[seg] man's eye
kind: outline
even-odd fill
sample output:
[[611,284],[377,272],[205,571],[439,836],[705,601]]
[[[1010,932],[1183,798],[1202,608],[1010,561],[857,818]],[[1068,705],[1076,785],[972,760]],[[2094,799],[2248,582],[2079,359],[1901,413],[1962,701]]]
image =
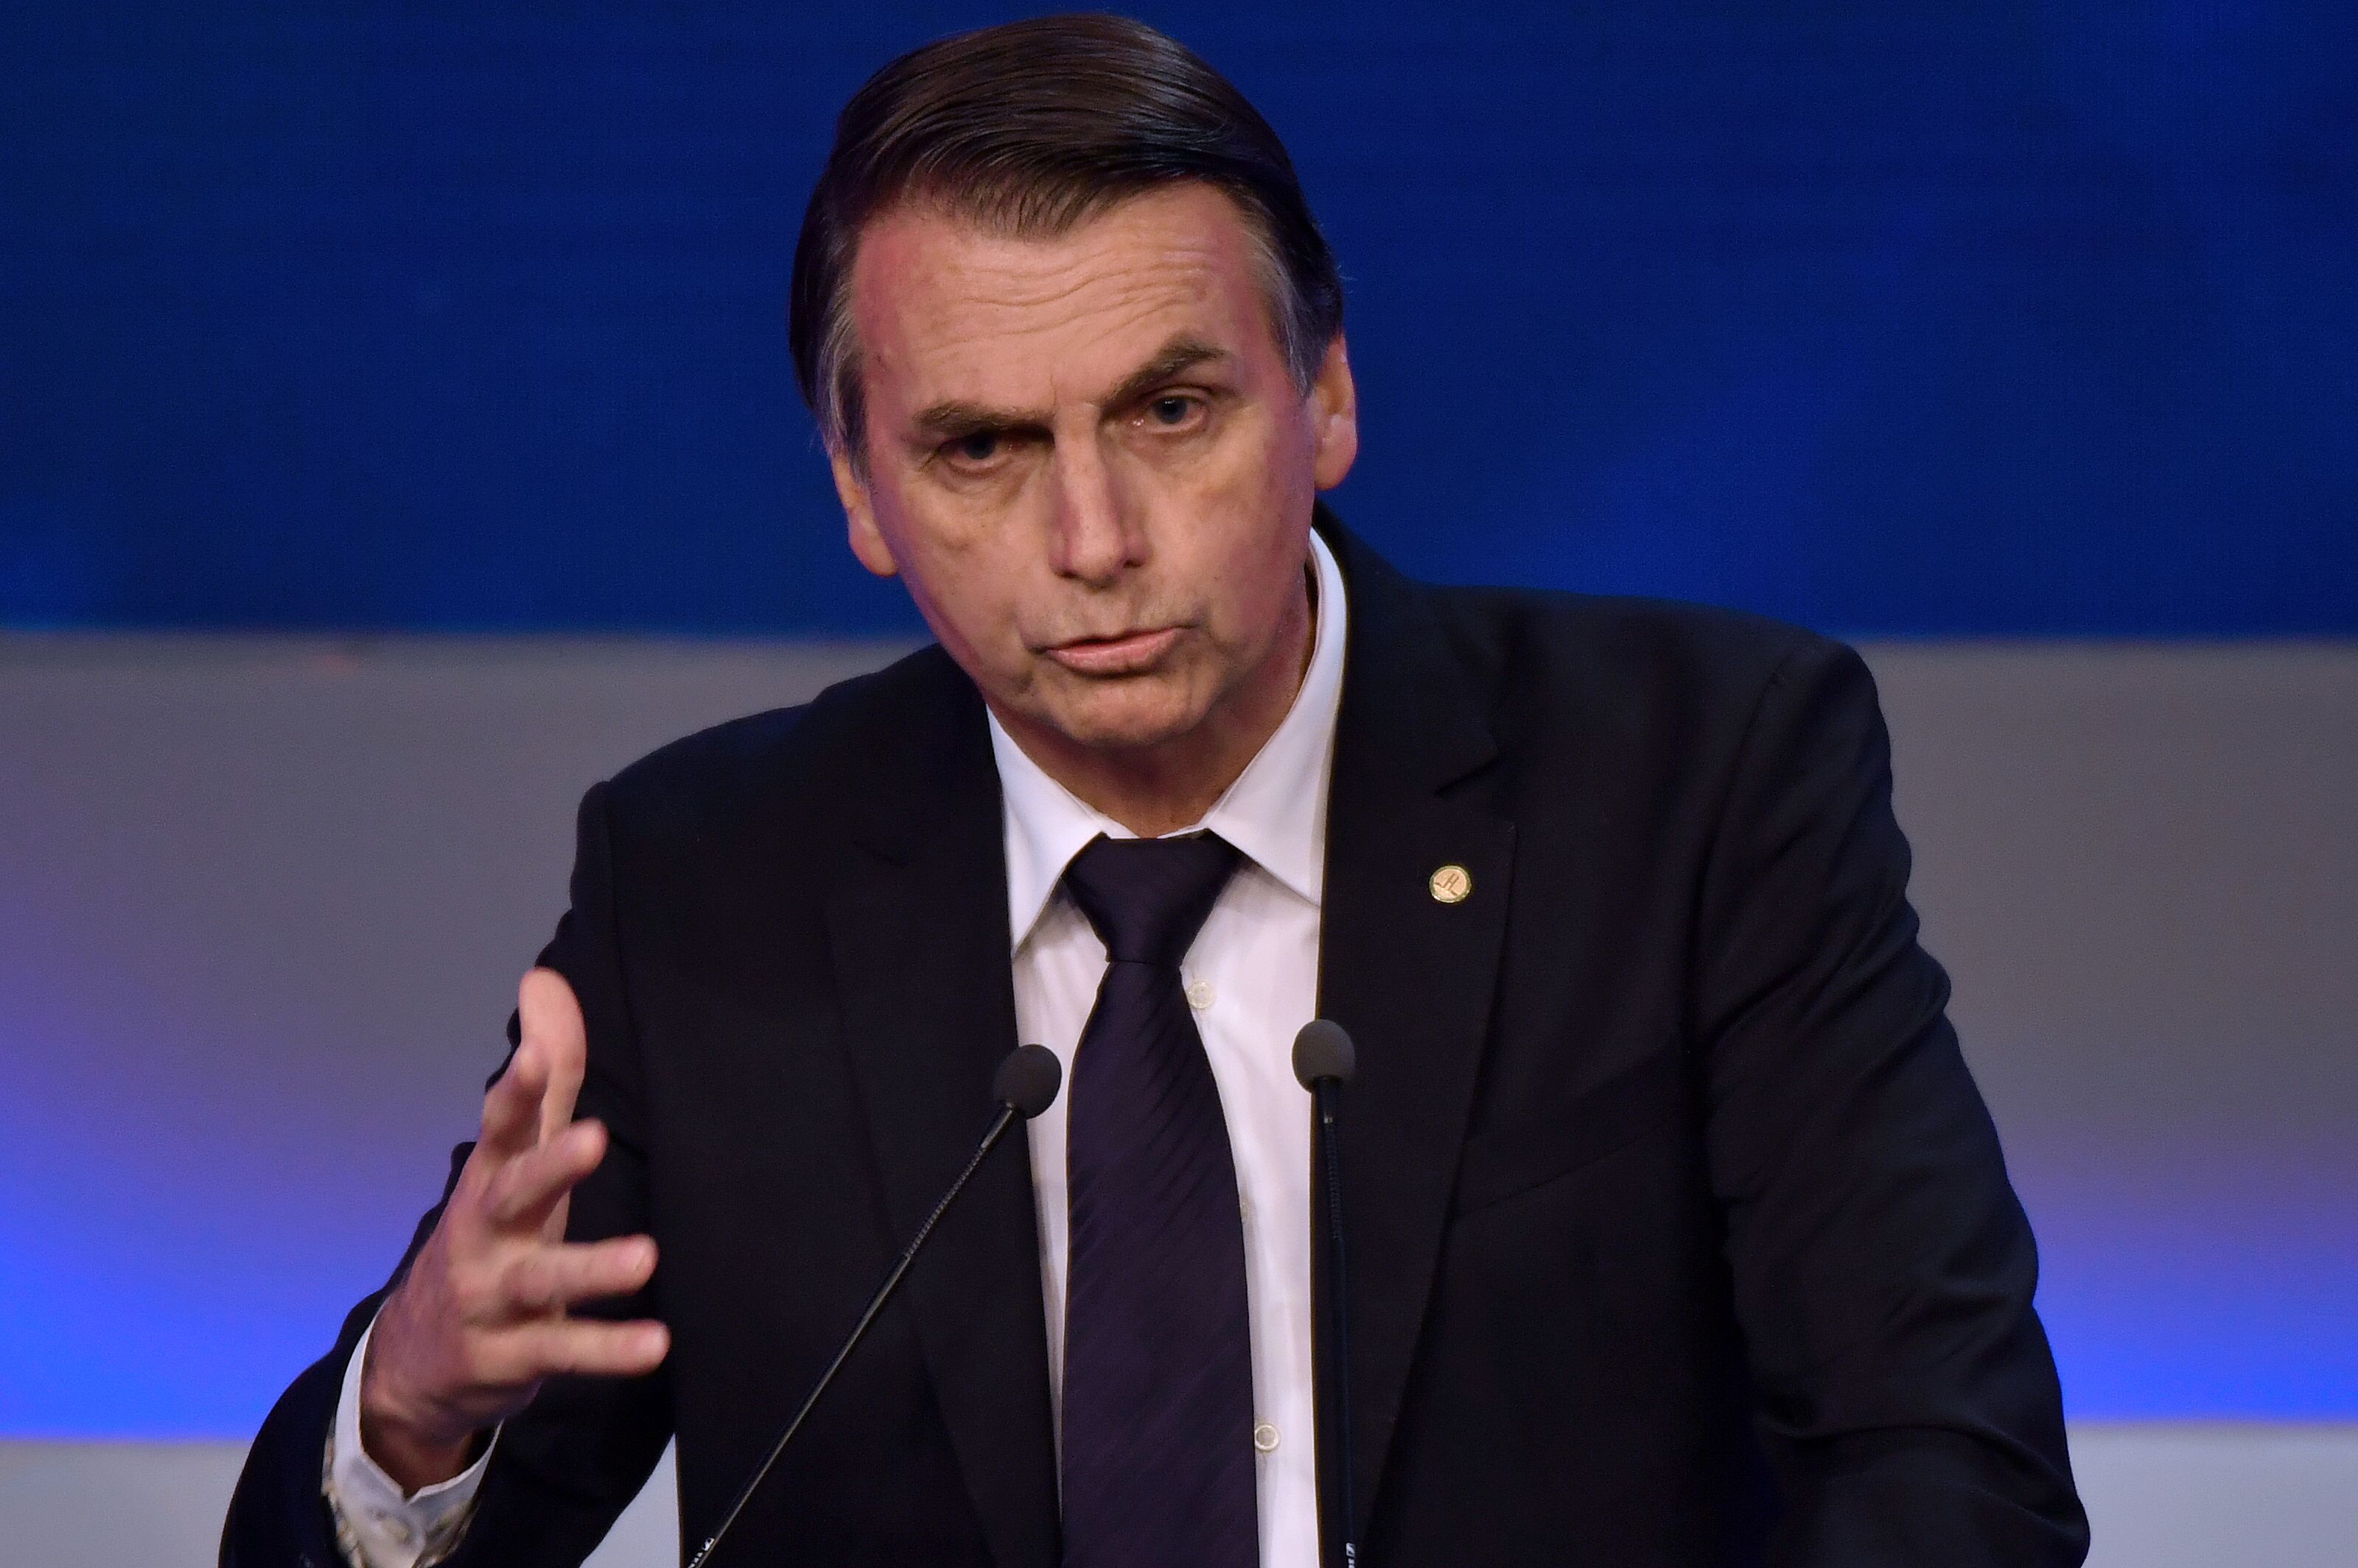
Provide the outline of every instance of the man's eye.
[[1174,395],[1155,399],[1148,407],[1149,416],[1155,423],[1168,427],[1175,427],[1184,423],[1194,414],[1195,399]]
[[997,432],[979,431],[966,435],[950,443],[950,450],[958,460],[977,463],[987,462],[998,455],[1002,439]]

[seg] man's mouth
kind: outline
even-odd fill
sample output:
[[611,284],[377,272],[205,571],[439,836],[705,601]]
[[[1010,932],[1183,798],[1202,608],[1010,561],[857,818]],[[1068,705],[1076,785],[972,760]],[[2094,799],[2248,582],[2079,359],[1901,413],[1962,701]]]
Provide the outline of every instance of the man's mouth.
[[1047,655],[1072,672],[1091,676],[1116,676],[1143,672],[1159,663],[1180,634],[1180,627],[1166,627],[1124,633],[1111,637],[1076,639],[1047,647]]

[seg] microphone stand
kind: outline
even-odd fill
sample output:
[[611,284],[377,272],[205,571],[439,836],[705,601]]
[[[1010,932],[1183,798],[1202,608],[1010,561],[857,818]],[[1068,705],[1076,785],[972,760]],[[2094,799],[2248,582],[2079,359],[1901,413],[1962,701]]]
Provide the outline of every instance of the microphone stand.
[[1326,1451],[1334,1458],[1337,1474],[1333,1491],[1340,1519],[1336,1523],[1344,1568],[1357,1568],[1355,1491],[1352,1457],[1347,1297],[1339,1142],[1336,1121],[1341,1087],[1354,1076],[1357,1052],[1345,1030],[1329,1020],[1314,1020],[1298,1033],[1293,1052],[1293,1067],[1298,1079],[1313,1095],[1314,1158],[1325,1197],[1326,1242],[1324,1330],[1328,1351],[1326,1381],[1332,1406],[1322,1405],[1329,1439]]
[[687,1568],[703,1568],[902,1281],[935,1227],[1011,1125],[1037,1115],[1052,1102],[1060,1085],[1061,1067],[1053,1054],[1038,1044],[1020,1046],[1001,1065],[993,1083],[1000,1107],[964,1169],[921,1225],[870,1300],[860,1319],[758,1466],[748,1478],[719,1524],[690,1562]]

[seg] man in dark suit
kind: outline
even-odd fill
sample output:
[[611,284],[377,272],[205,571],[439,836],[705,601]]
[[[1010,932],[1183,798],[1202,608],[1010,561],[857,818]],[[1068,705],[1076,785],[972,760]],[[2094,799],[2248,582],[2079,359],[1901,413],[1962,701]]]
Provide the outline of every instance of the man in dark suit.
[[947,40],[890,65],[847,108],[796,255],[794,344],[862,562],[904,578],[940,644],[795,709],[737,721],[655,752],[584,799],[570,910],[525,988],[511,1058],[402,1269],[271,1412],[231,1509],[222,1558],[242,1564],[570,1563],[590,1551],[676,1434],[684,1535],[703,1539],[973,1143],[998,1063],[1020,1038],[1042,1039],[1069,1068],[1063,1100],[990,1160],[723,1548],[723,1562],[1303,1564],[1336,1555],[1338,1479],[1314,1463],[1312,1244],[1307,1097],[1283,1069],[1286,1044],[1314,1012],[1357,1040],[1343,1146],[1357,1540],[1375,1564],[2071,1564],[2085,1553],[2025,1222],[1948,1023],[1943,974],[1917,945],[1876,696],[1855,654],[1805,633],[1714,611],[1407,582],[1314,502],[1351,467],[1357,437],[1337,276],[1276,137],[1227,82],[1158,33],[1109,18],[1052,18]]

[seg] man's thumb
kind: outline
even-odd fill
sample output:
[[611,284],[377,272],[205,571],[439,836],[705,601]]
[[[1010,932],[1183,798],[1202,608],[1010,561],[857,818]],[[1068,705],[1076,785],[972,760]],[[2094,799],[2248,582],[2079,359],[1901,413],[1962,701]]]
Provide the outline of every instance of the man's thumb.
[[527,972],[521,984],[518,1002],[522,1040],[532,1047],[547,1067],[547,1087],[543,1098],[539,1119],[539,1139],[545,1142],[570,1123],[586,1067],[586,1029],[579,1002],[569,984],[555,970],[538,967]]

